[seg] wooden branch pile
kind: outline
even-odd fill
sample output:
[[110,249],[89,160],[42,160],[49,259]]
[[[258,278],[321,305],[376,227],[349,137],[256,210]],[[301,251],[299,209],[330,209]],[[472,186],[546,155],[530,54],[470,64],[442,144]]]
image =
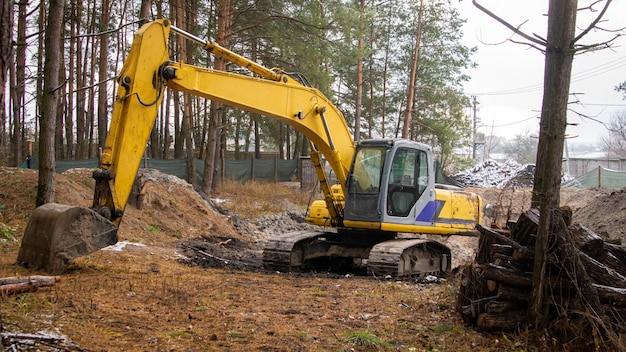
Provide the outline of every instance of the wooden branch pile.
[[[547,317],[554,327],[560,320],[570,322],[586,315],[593,315],[593,321],[605,325],[599,329],[602,334],[615,331],[615,327],[623,326],[626,315],[626,248],[618,242],[606,240],[583,226],[570,224],[571,211],[560,211],[561,226],[559,231],[550,234],[544,283],[549,305]],[[511,225],[509,230],[500,230],[477,226],[481,234],[475,263],[464,268],[458,298],[458,306],[465,321],[484,331],[511,331],[525,327],[533,278],[535,236],[537,232],[539,214],[537,209],[531,209],[520,216],[517,222]]]

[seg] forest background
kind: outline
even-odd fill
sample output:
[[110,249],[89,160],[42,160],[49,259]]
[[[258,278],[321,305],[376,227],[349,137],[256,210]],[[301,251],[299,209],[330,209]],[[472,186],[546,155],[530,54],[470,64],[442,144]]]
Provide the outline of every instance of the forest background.
[[[206,38],[267,67],[279,67],[287,72],[302,73],[310,85],[321,90],[342,111],[355,138],[406,137],[432,145],[444,168],[466,166],[453,152],[453,148],[471,145],[471,122],[465,112],[471,103],[460,86],[469,78],[462,72],[473,65],[471,55],[474,50],[461,44],[463,19],[449,0],[410,1],[314,0],[205,1],[159,0],[43,1],[3,1],[1,12],[2,27],[0,60],[3,68],[0,114],[0,165],[17,166],[25,160],[30,140],[37,156],[44,82],[44,54],[48,49],[44,39],[48,13],[63,6],[63,19],[60,38],[50,38],[61,50],[58,85],[52,90],[59,95],[54,136],[55,159],[79,159],[95,157],[105,141],[116,89],[115,77],[122,65],[136,31],[144,22],[165,17],[171,19],[174,25],[201,38]],[[257,158],[264,151],[275,151],[284,159],[307,155],[308,141],[286,124],[232,108],[219,108],[204,99],[168,90],[149,141],[146,156],[152,158],[204,157],[213,149],[216,163],[220,157],[247,158],[251,150]],[[170,39],[170,59],[247,75],[252,73],[234,65],[222,65],[200,47],[177,35]],[[409,89],[413,77],[413,89]]]

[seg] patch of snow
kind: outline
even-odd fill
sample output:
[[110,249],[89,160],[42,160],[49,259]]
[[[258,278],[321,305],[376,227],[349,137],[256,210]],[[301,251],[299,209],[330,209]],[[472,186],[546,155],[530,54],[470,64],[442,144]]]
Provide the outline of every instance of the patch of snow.
[[[535,170],[535,164],[522,164],[510,159],[503,162],[499,162],[491,159],[466,170],[450,176],[452,178],[466,187],[476,187],[480,188],[491,187],[501,188],[508,187],[518,188],[519,187],[532,187],[533,185]],[[564,175],[561,182],[565,182],[573,178],[568,175]]]
[[113,245],[104,248],[101,250],[115,251],[119,252],[123,250],[127,245],[131,245],[140,247],[144,247],[145,245],[144,244],[126,241],[120,241]]
[[227,199],[217,198],[211,198],[211,201],[215,203],[216,204],[220,204],[227,203],[228,201]]

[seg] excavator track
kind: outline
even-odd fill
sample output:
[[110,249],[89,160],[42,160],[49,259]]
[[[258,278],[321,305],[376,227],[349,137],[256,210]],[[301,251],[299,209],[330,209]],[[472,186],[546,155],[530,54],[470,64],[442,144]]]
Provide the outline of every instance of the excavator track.
[[306,269],[317,269],[315,261],[325,257],[332,266],[339,267],[347,262],[351,262],[355,259],[363,259],[367,266],[367,273],[376,276],[409,277],[424,277],[428,275],[440,275],[451,268],[451,253],[449,248],[435,241],[424,239],[397,239],[384,241],[373,245],[354,245],[354,243],[339,241],[336,233],[332,232],[308,231],[300,231],[281,235],[271,238],[266,245],[263,252],[263,264],[266,269],[284,272],[299,271]]
[[367,263],[368,274],[379,276],[405,277],[409,276],[416,277],[424,277],[428,275],[439,275],[448,270],[451,266],[451,253],[449,248],[437,242],[424,239],[398,239],[396,240],[384,241],[372,247]]
[[270,239],[263,251],[263,264],[266,269],[287,272],[294,270],[296,271],[304,265],[305,259],[305,254],[304,247],[318,239],[327,235],[329,233],[317,231],[298,231],[276,236]]

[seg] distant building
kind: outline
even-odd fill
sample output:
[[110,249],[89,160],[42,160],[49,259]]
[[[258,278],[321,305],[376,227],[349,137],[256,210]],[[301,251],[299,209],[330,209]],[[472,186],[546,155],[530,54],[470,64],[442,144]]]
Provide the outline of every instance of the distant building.
[[606,153],[602,152],[589,152],[585,153],[571,153],[570,158],[564,158],[562,167],[563,171],[575,177],[577,177],[597,168],[600,166],[604,168],[619,171],[626,171],[626,159],[613,157],[607,157]]

